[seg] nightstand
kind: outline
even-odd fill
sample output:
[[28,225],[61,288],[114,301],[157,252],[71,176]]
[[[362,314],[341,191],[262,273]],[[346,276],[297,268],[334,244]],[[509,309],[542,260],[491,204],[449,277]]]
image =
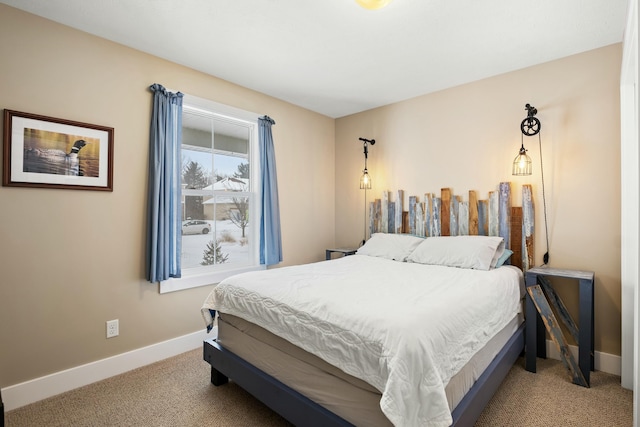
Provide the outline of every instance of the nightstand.
[[347,248],[336,248],[332,249],[326,249],[326,260],[331,260],[332,258],[332,254],[335,253],[342,254],[342,256],[347,256],[355,254],[357,251],[357,249]]
[[[594,282],[595,276],[594,272],[540,267],[534,267],[525,272],[525,283],[527,288],[526,303],[526,369],[531,372],[536,372],[536,356],[546,358],[546,348],[545,327],[549,332],[552,338],[560,348],[560,352],[565,364],[573,374],[573,382],[586,387],[590,386],[590,371],[594,371]],[[556,294],[546,277],[553,277],[575,279],[579,286],[579,329],[569,315],[562,301]],[[578,364],[576,365],[567,343],[552,311],[551,306],[555,308],[564,323],[578,345],[579,351]]]

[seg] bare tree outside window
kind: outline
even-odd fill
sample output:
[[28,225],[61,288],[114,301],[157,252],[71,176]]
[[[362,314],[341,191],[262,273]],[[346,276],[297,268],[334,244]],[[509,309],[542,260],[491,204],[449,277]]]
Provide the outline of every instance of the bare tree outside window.
[[242,238],[245,238],[245,230],[249,222],[249,205],[248,200],[245,196],[241,198],[233,198],[233,203],[236,208],[230,211],[230,219],[235,225],[241,229],[242,233]]
[[[242,238],[246,238],[245,233],[246,228],[249,223],[249,202],[247,197],[235,197],[231,200],[236,208],[230,211],[230,219],[235,225],[241,229],[242,233]],[[242,180],[248,180],[250,175],[249,164],[247,163],[242,163],[237,166],[237,170],[234,174],[234,178]]]

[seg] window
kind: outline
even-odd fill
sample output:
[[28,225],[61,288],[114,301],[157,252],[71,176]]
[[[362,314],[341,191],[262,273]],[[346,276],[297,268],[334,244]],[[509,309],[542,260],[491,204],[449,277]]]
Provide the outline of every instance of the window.
[[162,281],[160,292],[167,292],[215,283],[233,274],[263,268],[258,259],[259,239],[259,173],[257,115],[191,96],[185,94],[183,102],[182,131],[182,278]]

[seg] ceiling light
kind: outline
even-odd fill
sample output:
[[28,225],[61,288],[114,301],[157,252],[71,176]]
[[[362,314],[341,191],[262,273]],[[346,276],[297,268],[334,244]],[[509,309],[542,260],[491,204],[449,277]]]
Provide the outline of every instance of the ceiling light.
[[362,7],[369,10],[374,10],[382,8],[388,5],[392,0],[356,0],[357,3]]

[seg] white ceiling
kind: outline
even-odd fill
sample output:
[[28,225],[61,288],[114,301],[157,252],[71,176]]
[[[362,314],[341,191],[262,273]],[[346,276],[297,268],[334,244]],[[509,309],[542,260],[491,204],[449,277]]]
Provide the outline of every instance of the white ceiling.
[[628,0],[395,0],[386,8],[374,11],[363,9],[351,0],[1,0],[0,2],[221,78],[334,118],[343,116],[622,41]]

